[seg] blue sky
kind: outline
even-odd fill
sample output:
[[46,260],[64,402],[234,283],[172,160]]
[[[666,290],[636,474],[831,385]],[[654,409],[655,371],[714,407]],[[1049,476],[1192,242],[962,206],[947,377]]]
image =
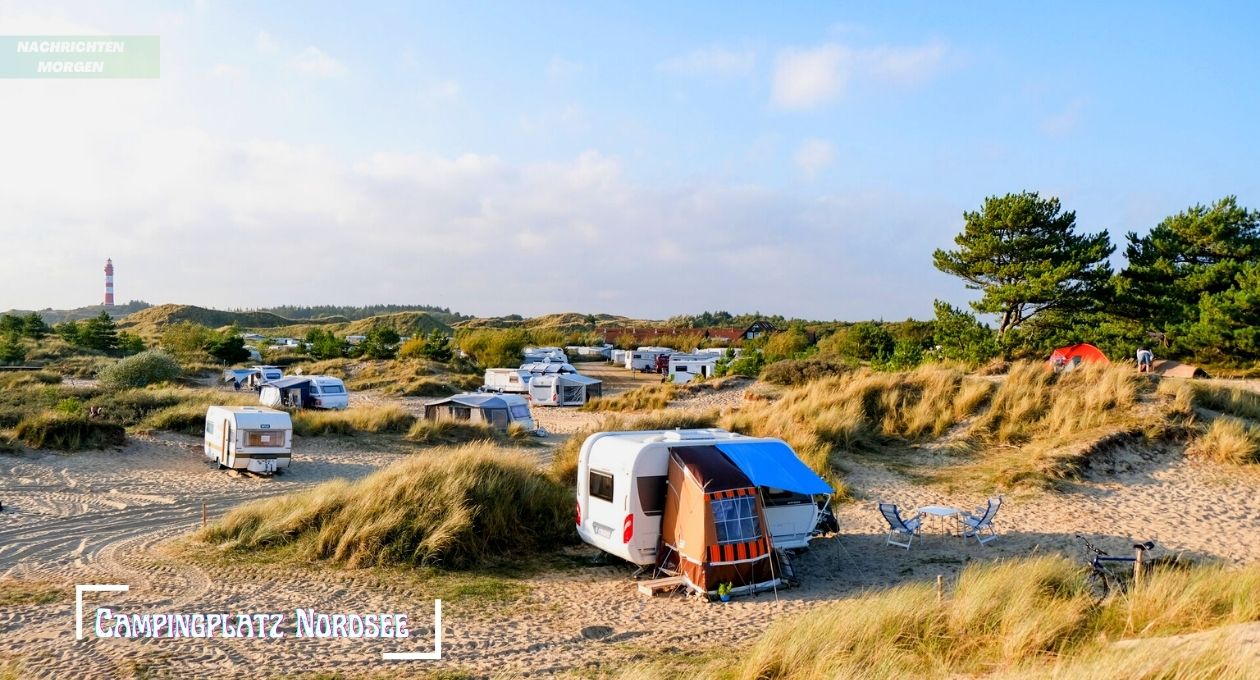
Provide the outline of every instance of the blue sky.
[[138,3],[104,9],[88,4],[0,3],[0,33],[156,34],[162,36],[163,72],[160,81],[0,81],[0,98],[12,101],[0,139],[10,151],[0,194],[11,215],[0,228],[16,252],[31,253],[0,273],[0,307],[77,306],[95,301],[103,258],[115,257],[120,297],[234,307],[292,303],[426,302],[478,314],[602,311],[654,318],[706,309],[757,310],[826,319],[925,317],[934,297],[961,303],[969,299],[961,284],[932,270],[930,254],[959,231],[962,213],[990,195],[1029,189],[1060,196],[1085,230],[1142,231],[1189,205],[1236,193],[1245,205],[1260,206],[1260,178],[1255,168],[1260,95],[1252,85],[1260,60],[1249,31],[1260,11],[1244,5],[1094,4],[948,6],[939,3],[654,5],[229,3],[210,1],[190,4]]

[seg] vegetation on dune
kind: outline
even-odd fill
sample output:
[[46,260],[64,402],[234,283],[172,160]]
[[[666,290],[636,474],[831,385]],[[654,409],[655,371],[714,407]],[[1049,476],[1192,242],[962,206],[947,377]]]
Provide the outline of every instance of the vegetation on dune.
[[14,435],[29,447],[35,449],[50,449],[64,451],[95,450],[123,446],[126,442],[125,429],[119,424],[89,419],[82,416],[57,414],[43,414],[26,418],[20,421],[14,431]]
[[[1002,676],[1093,678],[1091,671],[1105,669],[1111,675],[1156,678],[1248,677],[1247,658],[1222,646],[1163,646],[1177,651],[1157,656],[1165,665],[1152,665],[1147,653],[1160,645],[1129,651],[1114,646],[1114,642],[1205,631],[1232,624],[1260,621],[1260,600],[1252,596],[1260,586],[1260,567],[1234,569],[1215,566],[1150,570],[1141,587],[1096,603],[1081,566],[1054,556],[968,566],[942,600],[931,583],[910,584],[837,602],[776,622],[751,648],[737,656],[725,656],[700,667],[632,667],[619,677],[686,677],[708,680],[800,679],[850,677],[877,678],[986,676],[998,670]],[[1105,661],[1135,662],[1136,666],[1106,667]],[[1131,674],[1132,668],[1147,668],[1151,674]]]
[[521,441],[533,436],[531,432],[518,423],[513,423],[505,433],[487,424],[455,421],[434,421],[419,419],[408,431],[406,436],[409,440],[426,444],[457,444],[480,441],[492,442],[512,440]]
[[101,370],[98,377],[102,386],[111,389],[121,389],[143,387],[153,384],[176,380],[183,373],[180,365],[171,355],[161,351],[149,350],[123,359]]
[[655,410],[665,408],[674,397],[677,389],[675,385],[670,383],[655,384],[645,385],[617,395],[608,397],[598,397],[590,400],[579,408],[583,411],[592,412],[617,412]]
[[883,372],[862,368],[786,390],[779,399],[752,402],[721,420],[725,428],[757,436],[776,436],[788,441],[808,465],[837,483],[845,456],[861,453],[882,453],[948,436],[950,473],[940,472],[941,478],[963,479],[989,489],[1046,488],[1077,473],[1094,443],[1119,433],[1168,438],[1181,437],[1189,420],[1168,400],[1157,397],[1151,379],[1122,366],[1085,365],[1072,372],[1054,373],[1039,362],[1016,362],[1004,380],[994,382],[947,367],[927,365],[909,372]]
[[1212,421],[1201,436],[1196,439],[1187,449],[1187,453],[1219,462],[1233,464],[1253,464],[1260,463],[1260,427],[1230,416],[1221,416]]
[[301,436],[352,435],[360,433],[406,433],[417,421],[417,417],[396,404],[376,406],[358,406],[340,411],[300,410],[292,414],[294,433]]
[[352,483],[338,479],[305,491],[241,505],[199,534],[202,539],[226,550],[247,551],[290,546],[295,558],[329,560],[350,568],[395,564],[457,569],[485,567],[537,554],[574,541],[571,492],[541,473],[533,460],[489,444],[475,444],[408,458]]
[[821,379],[843,375],[853,368],[839,359],[826,356],[815,356],[806,359],[796,360],[791,359],[779,361],[766,366],[760,375],[761,379],[772,384],[788,386],[799,386]]

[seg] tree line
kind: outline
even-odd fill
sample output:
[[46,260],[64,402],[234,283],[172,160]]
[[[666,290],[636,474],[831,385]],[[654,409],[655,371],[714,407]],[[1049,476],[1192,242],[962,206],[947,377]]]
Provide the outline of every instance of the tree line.
[[1058,198],[1042,198],[1036,191],[987,197],[979,210],[964,213],[964,229],[955,239],[955,249],[937,249],[932,258],[937,269],[957,277],[981,297],[970,305],[976,313],[995,315],[998,324],[992,333],[968,313],[941,302],[936,303],[936,335],[943,352],[955,358],[976,360],[999,354],[1010,356],[1040,354],[1057,345],[1090,341],[1110,353],[1127,355],[1140,346],[1157,346],[1166,355],[1216,363],[1236,363],[1260,359],[1260,212],[1239,205],[1235,196],[1227,196],[1209,205],[1197,204],[1162,220],[1145,235],[1125,234],[1124,267],[1115,272],[1110,261],[1116,249],[1107,232],[1083,233],[1077,226],[1075,212],[1064,210]]

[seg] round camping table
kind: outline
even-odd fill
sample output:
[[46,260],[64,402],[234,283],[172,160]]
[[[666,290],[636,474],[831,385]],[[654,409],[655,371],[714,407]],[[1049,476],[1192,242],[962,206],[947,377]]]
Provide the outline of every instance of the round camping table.
[[[940,505],[930,505],[917,508],[914,512],[917,514],[933,518],[937,521],[934,522],[941,531],[940,533],[948,535],[956,535],[953,530],[954,525],[964,512],[956,508]],[[955,523],[945,523],[950,518],[955,519]],[[962,535],[960,531],[958,535]]]

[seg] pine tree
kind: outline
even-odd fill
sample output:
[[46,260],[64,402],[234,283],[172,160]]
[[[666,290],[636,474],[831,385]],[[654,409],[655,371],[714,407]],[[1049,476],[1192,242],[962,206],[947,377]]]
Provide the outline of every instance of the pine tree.
[[[1218,296],[1238,287],[1239,277],[1245,265],[1260,258],[1260,211],[1251,211],[1237,205],[1236,197],[1228,196],[1209,206],[1197,205],[1165,219],[1142,238],[1131,232],[1126,235],[1128,265],[1117,277],[1118,313],[1150,330],[1156,330],[1175,335],[1201,322],[1200,302],[1207,296]],[[1204,327],[1197,334],[1205,341]]]
[[1107,260],[1114,250],[1107,233],[1077,234],[1074,212],[1062,212],[1058,198],[1043,199],[1034,191],[988,198],[979,212],[964,212],[965,230],[955,238],[958,250],[936,250],[933,257],[937,269],[963,279],[969,288],[983,292],[981,300],[971,303],[976,312],[997,314],[999,318],[998,333],[1004,334],[1043,314],[1054,312],[1060,316],[1097,308],[1109,298],[1112,270]]

